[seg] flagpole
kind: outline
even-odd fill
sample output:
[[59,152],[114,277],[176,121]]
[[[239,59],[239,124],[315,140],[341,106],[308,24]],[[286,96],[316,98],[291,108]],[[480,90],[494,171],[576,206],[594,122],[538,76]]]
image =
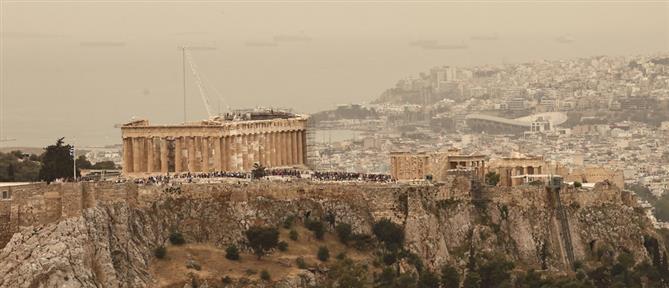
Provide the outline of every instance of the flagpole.
[[73,163],[73,170],[74,182],[77,182],[76,165],[76,149],[74,145],[72,145]]

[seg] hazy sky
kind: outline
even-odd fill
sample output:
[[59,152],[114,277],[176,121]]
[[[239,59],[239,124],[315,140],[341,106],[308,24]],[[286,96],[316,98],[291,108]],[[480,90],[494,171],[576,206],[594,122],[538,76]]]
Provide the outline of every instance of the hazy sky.
[[[401,78],[419,73],[437,65],[473,65],[601,55],[631,55],[669,51],[669,2],[655,1],[608,2],[604,1],[481,1],[474,3],[425,1],[419,2],[356,1],[309,3],[297,1],[267,1],[248,3],[224,1],[54,1],[0,1],[1,138],[18,139],[12,142],[0,142],[0,146],[40,146],[53,142],[58,136],[74,137],[79,146],[120,143],[120,132],[112,125],[130,120],[133,116],[150,119],[154,123],[182,122],[181,45],[216,47],[216,50],[193,51],[192,55],[214,110],[219,107],[246,108],[260,106],[290,107],[299,112],[312,112],[333,107],[337,104],[370,101]],[[192,74],[188,79],[188,120],[207,118]],[[421,41],[427,45],[409,45]]]

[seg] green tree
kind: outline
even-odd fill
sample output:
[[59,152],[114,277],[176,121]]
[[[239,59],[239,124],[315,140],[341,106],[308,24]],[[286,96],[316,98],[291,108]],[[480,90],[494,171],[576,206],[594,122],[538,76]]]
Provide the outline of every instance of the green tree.
[[486,173],[484,179],[486,184],[492,186],[496,186],[500,179],[500,175],[497,173],[493,171],[489,171],[491,172]]
[[404,233],[404,229],[399,225],[392,222],[389,219],[385,218],[377,222],[373,226],[373,232],[377,239],[385,244],[387,249],[394,251],[402,247],[405,238]]
[[226,249],[226,253],[225,258],[235,261],[240,259],[239,251],[236,245],[233,244],[233,245],[228,246]]
[[439,277],[434,273],[428,270],[424,270],[420,275],[418,283],[418,287],[421,288],[439,288],[440,284]]
[[510,272],[515,266],[513,263],[501,258],[495,258],[489,261],[488,261],[481,266],[478,272],[481,277],[481,287],[498,287],[501,285],[509,283],[511,278]]
[[460,279],[459,275],[456,269],[453,267],[449,265],[444,265],[441,269],[441,281],[442,285],[446,288],[455,288],[459,287]]
[[15,168],[13,163],[10,163],[7,167],[7,180],[11,182],[14,181],[15,181]]
[[338,261],[333,265],[330,268],[327,275],[327,278],[324,284],[325,287],[336,287],[359,288],[367,287],[367,276],[368,272],[365,266],[356,263],[349,258],[345,258],[342,260]]
[[263,256],[270,250],[274,248],[278,245],[279,233],[277,229],[272,227],[253,226],[247,230],[245,234],[250,246],[259,259]]
[[482,287],[481,284],[481,277],[479,273],[473,271],[469,271],[466,276],[463,284],[463,288],[478,288]]
[[328,248],[324,246],[320,246],[317,253],[317,256],[319,260],[324,262],[329,260],[330,255],[329,254],[329,250]]
[[306,227],[313,232],[315,237],[320,240],[322,240],[325,232],[325,227],[323,223],[323,222],[315,220],[308,220],[305,224]]
[[265,176],[266,174],[266,168],[262,165],[256,162],[256,163],[253,164],[253,167],[251,171],[252,177],[254,179],[259,179]]
[[80,155],[76,160],[76,164],[77,168],[82,169],[92,169],[93,167],[92,163],[87,159],[85,155]]
[[116,166],[113,161],[99,161],[101,162],[97,162],[93,165],[92,169],[107,170],[112,170],[116,169]]
[[[51,145],[46,147],[44,152],[41,157],[43,164],[39,173],[39,179],[44,181],[51,182],[60,178],[71,179],[74,173],[73,166],[74,157],[70,155],[71,145],[64,145],[64,137],[57,140],[56,145]],[[78,169],[76,172],[77,176],[79,175]]]
[[349,241],[352,234],[352,228],[350,224],[344,223],[339,223],[335,228],[336,232],[341,243],[346,244],[348,244],[348,240]]

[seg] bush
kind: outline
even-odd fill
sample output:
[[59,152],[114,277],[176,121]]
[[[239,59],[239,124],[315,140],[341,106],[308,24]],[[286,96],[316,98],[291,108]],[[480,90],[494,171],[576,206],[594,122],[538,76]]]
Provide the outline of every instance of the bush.
[[271,278],[271,277],[270,273],[266,270],[262,270],[260,274],[260,278],[265,281],[269,281]]
[[164,246],[160,246],[154,249],[154,256],[159,259],[164,259],[164,258],[166,255],[167,251],[165,247]]
[[388,219],[384,218],[373,225],[373,231],[375,236],[382,242],[386,245],[386,248],[393,251],[399,249],[403,245],[404,239],[404,229],[399,225],[392,222]]
[[232,279],[228,276],[226,276],[222,278],[222,283],[225,284],[230,284],[232,283]]
[[172,232],[169,236],[169,241],[174,245],[182,245],[186,242],[183,236],[180,232]]
[[299,235],[297,231],[293,229],[291,229],[289,233],[289,238],[294,241],[297,241],[299,237]]
[[283,222],[283,227],[286,229],[290,229],[292,226],[294,222],[295,218],[293,215],[289,215]]
[[325,232],[325,227],[321,221],[311,221],[311,220],[306,223],[305,224],[307,229],[308,229],[313,232],[316,239],[322,240]]
[[246,236],[250,246],[259,259],[263,256],[270,250],[278,245],[278,239],[279,233],[277,229],[272,227],[267,227],[253,226],[246,231]]
[[[427,271],[422,272],[419,278],[418,285],[419,288],[439,288],[440,284],[440,282],[438,276],[434,273],[426,270]],[[491,286],[489,287],[493,287],[495,286]]]
[[318,259],[323,262],[328,261],[329,257],[329,250],[328,248],[324,246],[320,246],[318,250],[317,255]]
[[579,188],[582,187],[582,183],[578,181],[575,181],[573,184],[573,185],[575,188]]
[[288,247],[288,243],[284,241],[280,241],[277,245],[277,248],[281,251],[287,251]]
[[302,269],[306,269],[307,267],[307,265],[303,257],[299,257],[297,258],[296,259],[296,264],[298,268]]
[[351,225],[346,223],[339,223],[335,228],[336,232],[341,243],[346,244],[347,244],[351,237],[352,231]]
[[228,246],[226,249],[226,253],[225,257],[230,260],[239,260],[240,258],[239,251],[236,245],[233,244],[233,245]]
[[441,270],[441,280],[442,286],[449,288],[452,287],[459,287],[460,279],[459,275],[456,269],[449,265],[444,265]]
[[341,252],[337,254],[336,257],[337,260],[341,260],[346,259],[347,256],[345,252]]
[[354,242],[353,245],[354,248],[360,251],[365,251],[369,250],[374,247],[374,241],[371,235],[361,234],[353,234],[350,239]]
[[245,274],[251,276],[249,275],[253,275],[257,274],[257,271],[251,268],[249,268],[245,270]]

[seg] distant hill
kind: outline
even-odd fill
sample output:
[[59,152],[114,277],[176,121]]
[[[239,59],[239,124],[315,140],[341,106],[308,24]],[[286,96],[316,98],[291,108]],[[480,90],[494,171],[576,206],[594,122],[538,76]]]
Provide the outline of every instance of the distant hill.
[[43,151],[43,147],[0,147],[0,152],[5,153],[13,151],[19,150],[25,153],[31,154],[35,154],[40,155]]

